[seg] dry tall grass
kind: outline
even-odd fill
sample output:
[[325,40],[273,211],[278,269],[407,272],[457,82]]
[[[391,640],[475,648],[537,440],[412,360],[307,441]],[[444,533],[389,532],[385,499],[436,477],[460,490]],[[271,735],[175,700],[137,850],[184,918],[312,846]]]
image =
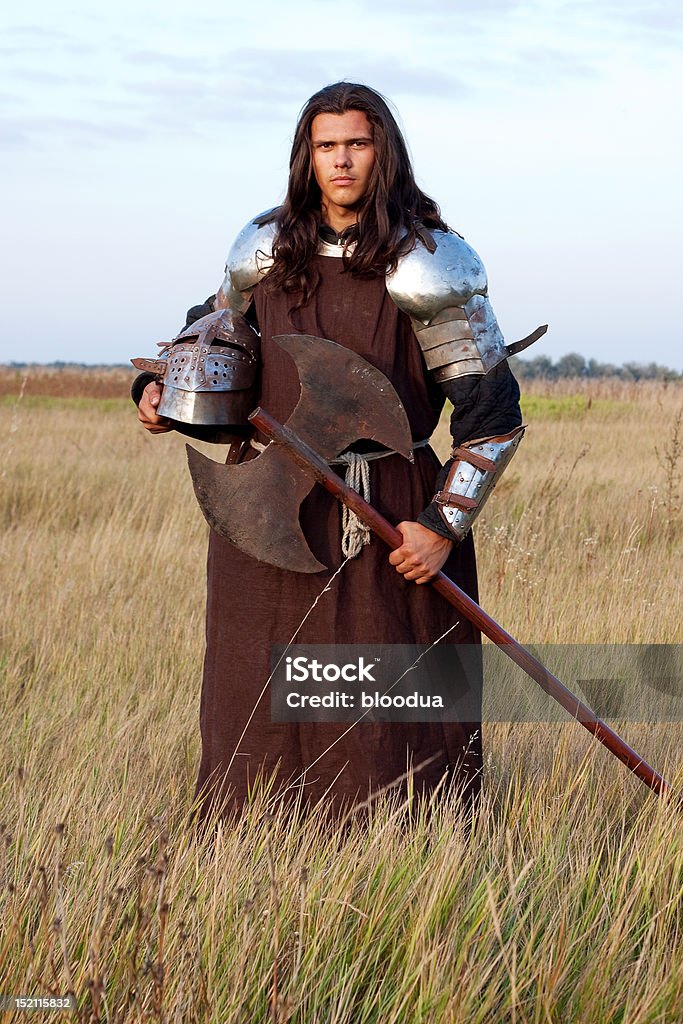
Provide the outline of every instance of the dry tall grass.
[[[485,796],[476,822],[466,825],[454,801],[444,800],[411,819],[386,796],[366,818],[333,829],[315,814],[300,822],[256,804],[237,827],[220,829],[214,843],[200,843],[186,824],[198,755],[198,698],[202,644],[206,529],[192,497],[180,438],[144,436],[125,398],[44,399],[23,391],[21,383],[1,401],[2,714],[5,736],[0,812],[3,885],[0,993],[77,993],[80,1021],[325,1022],[675,1022],[683,1018],[683,836],[679,809],[654,798],[577,725],[488,727]],[[525,403],[529,434],[477,528],[483,604],[525,642],[681,642],[681,567],[680,475],[671,438],[683,401],[681,388],[598,384],[533,388]],[[623,726],[627,740],[683,790],[679,726]]]

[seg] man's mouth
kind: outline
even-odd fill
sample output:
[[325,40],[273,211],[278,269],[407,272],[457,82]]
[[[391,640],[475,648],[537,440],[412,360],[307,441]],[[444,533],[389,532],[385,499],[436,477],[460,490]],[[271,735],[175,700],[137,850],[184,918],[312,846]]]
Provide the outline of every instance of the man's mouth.
[[334,184],[341,185],[347,185],[352,184],[355,179],[347,176],[338,176],[340,177],[333,178],[332,181]]

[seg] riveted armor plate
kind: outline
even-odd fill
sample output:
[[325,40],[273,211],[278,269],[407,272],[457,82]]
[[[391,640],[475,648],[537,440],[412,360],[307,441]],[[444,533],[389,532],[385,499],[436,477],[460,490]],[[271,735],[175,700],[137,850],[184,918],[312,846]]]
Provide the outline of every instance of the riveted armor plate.
[[507,347],[487,295],[487,277],[479,256],[457,232],[430,231],[434,249],[419,241],[413,249],[399,260],[396,270],[387,275],[387,289],[399,308],[409,315],[428,368],[439,383],[463,375],[485,373],[511,354],[522,350],[543,334],[548,327],[540,328],[526,339]]
[[462,540],[470,529],[515,452],[523,436],[525,427],[521,426],[507,434],[472,441],[455,448],[452,453],[454,460],[442,489],[434,497],[443,520],[458,540]]
[[163,388],[157,413],[182,424],[244,426],[255,403],[255,386],[259,360],[260,342],[257,334],[240,313],[229,309],[220,309],[196,321],[173,340],[162,357],[157,359],[133,359],[133,364],[139,369],[155,373]]

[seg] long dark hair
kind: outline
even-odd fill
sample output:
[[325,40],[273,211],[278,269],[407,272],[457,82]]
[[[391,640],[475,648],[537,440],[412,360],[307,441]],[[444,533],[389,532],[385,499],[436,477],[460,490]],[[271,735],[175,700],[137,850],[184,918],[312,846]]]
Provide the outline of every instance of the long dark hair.
[[279,226],[273,249],[274,263],[264,283],[270,288],[280,288],[289,293],[300,293],[293,309],[306,305],[317,284],[312,260],[318,249],[318,230],[321,208],[321,192],[314,175],[311,142],[311,124],[318,114],[341,115],[352,109],[364,112],[372,128],[375,158],[368,190],[358,209],[358,237],[354,251],[344,258],[347,270],[355,277],[369,277],[395,268],[399,257],[414,248],[420,224],[428,228],[446,230],[438,205],[418,188],[403,136],[384,98],[368,86],[345,82],[339,82],[325,87],[311,97],[300,112],[291,152],[288,191],[283,205],[272,215]]

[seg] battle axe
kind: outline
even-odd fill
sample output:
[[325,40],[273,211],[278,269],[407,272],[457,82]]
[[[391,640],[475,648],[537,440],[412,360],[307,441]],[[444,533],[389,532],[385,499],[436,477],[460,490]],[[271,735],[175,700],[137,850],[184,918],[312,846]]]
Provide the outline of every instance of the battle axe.
[[[256,558],[288,570],[314,573],[325,568],[311,553],[299,526],[299,506],[316,480],[348,507],[393,550],[403,544],[401,533],[338,476],[327,464],[360,437],[375,441],[412,460],[410,427],[403,407],[388,378],[356,354],[330,341],[305,335],[285,335],[274,339],[294,360],[302,385],[299,402],[284,426],[259,407],[248,418],[271,442],[259,457],[239,465],[219,464],[187,445],[188,459],[197,499],[209,524],[221,535]],[[661,796],[670,789],[662,777],[601,719],[441,571],[429,584],[477,627],[647,785]]]

